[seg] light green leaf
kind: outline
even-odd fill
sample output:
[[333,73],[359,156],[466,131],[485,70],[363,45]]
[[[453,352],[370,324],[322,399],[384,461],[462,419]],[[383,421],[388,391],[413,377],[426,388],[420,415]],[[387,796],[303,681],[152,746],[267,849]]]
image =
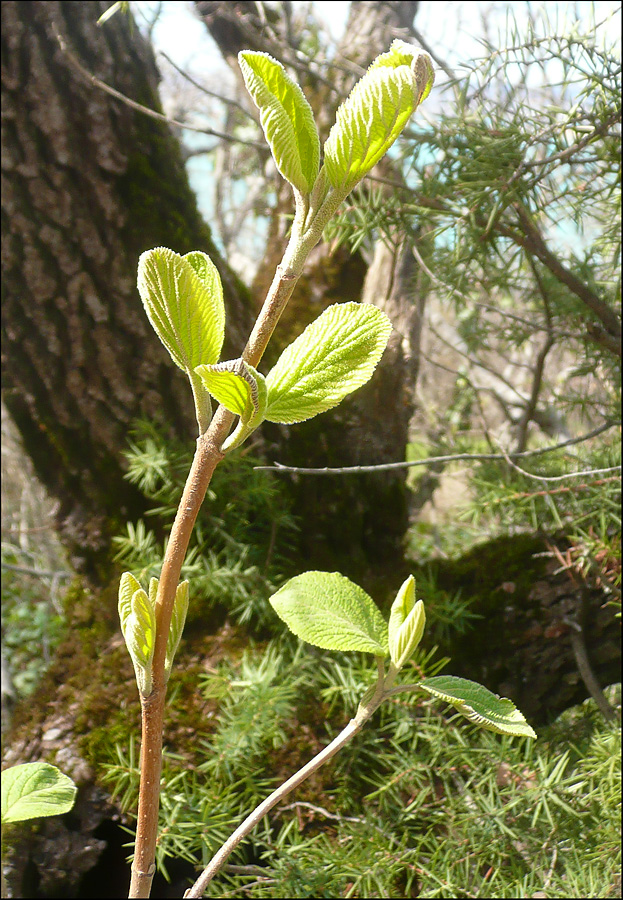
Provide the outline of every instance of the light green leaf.
[[399,39],[394,39],[391,44],[389,50],[381,54],[374,59],[368,68],[368,72],[384,67],[394,69],[402,65],[411,66],[418,57],[422,55],[415,46]]
[[240,416],[244,424],[256,418],[265,411],[267,391],[264,376],[240,358],[215,365],[201,365],[195,370],[208,390],[217,401],[230,411]]
[[183,256],[163,247],[147,251],[140,256],[138,268],[138,290],[151,323],[176,365],[189,374],[197,365],[216,363],[219,358],[224,338],[225,316],[221,281],[217,269],[207,255],[198,250]]
[[180,642],[186,618],[189,602],[189,583],[186,579],[178,585],[174,602],[172,617],[167,641],[167,645],[165,659],[165,681],[169,678],[174,657]]
[[12,766],[1,772],[1,820],[3,824],[47,816],[64,814],[72,809],[77,791],[75,783],[55,766],[40,761]]
[[415,581],[413,576],[409,576],[400,589],[390,611],[390,617],[388,627],[388,637],[390,657],[396,668],[400,669],[412,655],[421,640],[425,626],[425,612],[422,600],[415,601]]
[[119,11],[128,12],[129,2],[122,0],[117,0],[119,1],[114,3],[97,19],[96,24],[101,26]]
[[385,657],[388,651],[387,626],[379,610],[365,591],[341,574],[316,571],[310,571],[290,579],[270,600],[271,605],[293,633],[306,642],[325,649],[362,651]]
[[343,398],[369,380],[386,347],[392,327],[389,319],[383,311],[371,305],[349,302],[328,307],[283,353],[267,377],[268,401],[265,417],[268,421],[288,424],[306,420],[337,405]]
[[238,54],[239,63],[247,89],[259,110],[262,128],[278,169],[282,176],[302,194],[308,195],[311,191],[319,171],[320,143],[312,110],[299,85],[289,77],[283,66],[269,55],[261,52],[244,51]]
[[[122,631],[124,631],[126,621],[132,610],[132,599],[136,591],[141,590],[141,584],[131,573],[126,572],[121,575],[118,598],[118,608]],[[151,584],[150,586],[150,596],[151,594]]]
[[335,189],[346,195],[386,153],[404,128],[410,116],[430,91],[435,76],[429,57],[402,41],[393,41],[389,51],[375,59],[361,80],[357,83],[344,103],[338,108],[335,122],[324,145],[324,163],[329,180]]
[[124,573],[120,582],[118,606],[122,631],[127,648],[133,663],[140,693],[144,696],[148,696],[152,686],[151,665],[154,651],[156,626],[154,608],[151,598],[155,601],[157,586],[156,579],[152,579],[150,585],[150,596],[140,587],[140,583],[129,573]]
[[411,66],[415,75],[416,85],[416,107],[428,97],[434,83],[434,70],[429,56],[420,52],[412,45],[396,38],[392,43],[389,51],[379,56],[373,61],[368,70],[368,72],[378,67],[384,67],[395,68],[401,65]]
[[433,696],[445,701],[453,706],[463,715],[474,723],[484,728],[503,734],[536,738],[537,735],[510,699],[500,697],[479,684],[468,680],[452,676],[438,676],[420,681],[417,686]]
[[146,668],[150,666],[153,655],[155,640],[155,617],[153,609],[146,592],[142,589],[134,593],[131,603],[131,612],[126,621],[124,635],[129,651],[136,665]]

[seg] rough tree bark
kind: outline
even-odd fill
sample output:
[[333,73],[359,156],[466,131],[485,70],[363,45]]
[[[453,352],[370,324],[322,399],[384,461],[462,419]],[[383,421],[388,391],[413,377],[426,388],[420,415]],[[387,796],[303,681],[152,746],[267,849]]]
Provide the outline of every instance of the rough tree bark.
[[[414,405],[414,388],[417,377],[420,328],[424,298],[409,240],[397,234],[394,249],[379,242],[369,267],[359,253],[352,255],[346,247],[333,252],[324,244],[315,249],[275,337],[285,345],[330,303],[353,300],[373,303],[386,311],[395,327],[386,352],[371,383],[333,411],[294,428],[265,427],[264,434],[272,444],[272,457],[293,465],[314,466],[382,463],[404,459]],[[245,48],[265,51],[294,69],[316,115],[323,140],[335,118],[335,110],[375,56],[387,49],[394,37],[410,40],[418,2],[352,2],[343,40],[337,49],[329,80],[300,60],[287,13],[287,4],[282,4],[282,13],[252,2],[195,2],[195,6],[226,60],[239,77],[237,53]],[[332,479],[305,478],[291,482],[296,508],[305,523],[301,540],[301,552],[309,564],[319,567],[339,566],[354,578],[369,570],[390,567],[402,558],[402,542],[408,523],[408,496],[404,473]],[[270,282],[285,239],[286,217],[292,206],[290,188],[278,182],[277,199],[269,229],[267,253],[254,284],[254,293],[261,294]]]
[[128,107],[82,77],[59,45],[57,32],[88,71],[119,91],[150,108],[159,110],[158,75],[151,49],[131,22],[118,14],[100,28],[95,21],[110,4],[102,2],[2,2],[2,360],[3,396],[42,483],[59,502],[58,525],[75,567],[97,580],[98,568],[104,578],[110,533],[117,523],[139,515],[145,502],[123,479],[127,431],[138,416],[160,419],[192,440],[195,427],[191,396],[185,377],[173,365],[147,321],[136,288],[137,259],[142,251],[162,244],[181,253],[200,248],[210,253],[223,278],[228,315],[229,354],[239,355],[250,320],[249,295],[220,257],[200,216],[184,170],[179,145],[168,126]]

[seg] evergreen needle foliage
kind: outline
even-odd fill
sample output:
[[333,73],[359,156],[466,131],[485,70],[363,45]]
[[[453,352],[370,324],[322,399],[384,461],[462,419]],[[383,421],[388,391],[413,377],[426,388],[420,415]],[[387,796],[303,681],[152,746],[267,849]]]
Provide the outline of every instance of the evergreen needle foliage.
[[[525,897],[545,889],[551,897],[617,896],[620,867],[620,726],[605,724],[592,700],[566,712],[533,743],[480,731],[426,701],[421,703],[400,696],[380,708],[375,729],[365,730],[327,766],[320,780],[275,811],[254,836],[233,855],[232,865],[207,892],[208,897],[284,897],[347,896],[356,897]],[[201,681],[208,698],[221,697],[215,732],[195,745],[193,766],[183,757],[166,752],[158,860],[166,872],[166,858],[183,858],[202,866],[240,817],[279,780],[279,767],[290,769],[299,755],[310,755],[311,745],[300,746],[301,734],[309,736],[310,705],[322,692],[327,731],[332,730],[352,710],[351,699],[366,682],[356,657],[319,652],[316,658],[281,643],[248,651],[236,666],[228,663]],[[121,795],[131,783],[137,791],[136,761],[122,755],[108,773]],[[426,675],[436,674],[435,662],[422,666]]]
[[[193,533],[193,538],[182,571],[182,577],[192,579],[194,598],[189,614],[189,623],[198,620],[211,610],[225,612],[238,622],[265,624],[274,618],[266,599],[288,570],[287,553],[298,525],[283,487],[271,474],[255,470],[259,460],[247,454],[238,453],[228,457],[216,471]],[[128,478],[155,504],[150,513],[156,523],[150,528],[144,520],[126,524],[126,534],[113,538],[117,549],[116,559],[142,582],[157,576],[161,568],[164,551],[160,534],[168,532],[176,509],[191,459],[189,448],[169,439],[152,423],[141,421],[136,424],[127,452]]]

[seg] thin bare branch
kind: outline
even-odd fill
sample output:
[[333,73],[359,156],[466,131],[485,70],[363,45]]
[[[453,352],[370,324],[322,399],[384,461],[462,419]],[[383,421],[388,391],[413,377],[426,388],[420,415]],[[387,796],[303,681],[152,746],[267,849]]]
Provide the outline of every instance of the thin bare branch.
[[329,819],[340,822],[348,822],[372,827],[380,833],[383,837],[387,838],[387,832],[374,823],[369,821],[362,817],[348,816],[332,813],[324,808],[305,801],[296,801],[287,805],[283,805],[280,809],[285,811],[295,809],[304,808],[320,814]]
[[[589,144],[597,138],[607,134],[614,124],[621,121],[621,109],[617,109],[609,118],[602,122],[583,138],[567,148],[542,159],[528,161],[521,164],[518,170],[524,171],[528,169],[543,167],[555,162],[563,162],[567,161],[582,150]],[[516,177],[515,172],[511,179],[511,183]]]
[[80,62],[74,53],[69,48],[65,40],[57,29],[53,26],[60,48],[70,61],[74,67],[87,81],[135,110],[159,121],[163,121],[170,125],[212,136],[227,141],[252,147],[265,153],[265,145],[259,142],[242,139],[210,128],[194,126],[188,123],[177,120],[144,106],[128,97],[107,84],[87,70]]
[[181,75],[191,84],[203,93],[227,105],[235,108],[241,112],[257,125],[257,118],[241,103],[220,93],[211,90],[200,84],[182,68],[175,63],[166,52],[159,50],[159,54]]
[[[495,226],[499,234],[510,239],[518,246],[532,253],[596,315],[602,324],[588,323],[586,336],[618,357],[622,356],[621,343],[621,322],[616,312],[561,262],[559,258],[551,251],[527,212],[518,202],[513,206],[520,221],[521,231],[498,220]],[[369,180],[384,184],[405,192],[414,199],[416,205],[448,215],[455,215],[455,211],[442,200],[427,197],[415,190],[393,180],[377,176],[368,176]],[[487,223],[479,218],[477,223],[486,229]]]
[[54,578],[58,579],[63,578],[69,578],[73,577],[72,573],[61,571],[47,571],[21,566],[10,564],[3,561],[0,563],[2,569],[28,575],[39,578]]
[[[525,402],[525,396],[514,386],[510,380],[506,378],[499,372],[487,365],[483,360],[479,360],[473,357],[468,353],[460,348],[457,344],[453,344],[447,339],[430,323],[429,329],[447,348],[453,350],[465,359],[472,365],[483,370],[506,386],[518,399],[516,402],[522,406]],[[517,367],[521,368],[528,367],[521,363],[512,363]],[[495,396],[500,400],[498,394],[494,391]]]
[[564,284],[591,310],[600,321],[607,335],[618,343],[612,349],[621,358],[621,323],[615,311],[562,263],[558,257],[550,250],[528,212],[520,202],[513,205],[522,229],[521,233],[498,222],[499,232],[510,238],[520,246],[532,253]]
[[470,460],[493,460],[504,461],[508,459],[526,458],[537,456],[556,451],[565,447],[582,443],[595,437],[616,426],[620,426],[621,422],[609,422],[587,433],[551,446],[520,452],[515,452],[507,454],[495,454],[469,453],[439,456],[420,460],[398,462],[365,466],[333,467],[315,468],[287,466],[277,462],[271,466],[256,466],[257,470],[267,470],[297,474],[330,475],[356,474],[395,470],[444,462],[450,462]]
[[589,693],[592,697],[606,720],[611,722],[615,717],[615,713],[605,697],[598,679],[595,674],[591,665],[587,651],[583,626],[578,622],[566,617],[562,620],[570,627],[570,639],[578,670]]
[[329,760],[360,731],[363,724],[353,718],[337,737],[302,768],[274,791],[246,818],[221,847],[192,887],[185,893],[183,897],[201,897],[209,883],[220,870],[226,860],[239,844],[253,829],[270,810],[300,784]]
[[446,74],[451,81],[456,81],[456,75],[449,65],[442,59],[428,43],[420,31],[412,24],[411,29],[413,34],[420,44],[423,50],[425,50],[433,60]]
[[542,385],[546,359],[555,342],[552,331],[551,315],[548,296],[546,289],[537,267],[532,257],[528,254],[528,260],[544,304],[547,327],[547,335],[537,355],[534,366],[530,396],[524,410],[519,423],[517,442],[517,451],[522,451],[526,449],[528,433],[528,426],[535,414]]
[[[550,332],[550,329],[546,325],[542,325],[524,318],[501,307],[469,299],[473,306],[479,308],[498,314],[503,318],[507,318],[535,331]],[[552,330],[552,335],[557,339],[566,339],[581,340],[581,334],[556,330]],[[451,286],[447,286],[451,289],[454,290]]]
[[593,481],[593,482],[529,492],[517,492],[504,496],[482,502],[482,509],[521,499],[533,499],[539,497],[549,497],[562,494],[572,494],[591,489],[620,480],[622,477],[618,474]]
[[523,476],[540,482],[551,483],[579,477],[589,477],[616,472],[620,472],[620,466],[615,466],[599,469],[593,469],[570,473],[566,473],[558,476],[543,476],[534,474],[523,469],[515,463],[505,454],[505,459],[511,467]]

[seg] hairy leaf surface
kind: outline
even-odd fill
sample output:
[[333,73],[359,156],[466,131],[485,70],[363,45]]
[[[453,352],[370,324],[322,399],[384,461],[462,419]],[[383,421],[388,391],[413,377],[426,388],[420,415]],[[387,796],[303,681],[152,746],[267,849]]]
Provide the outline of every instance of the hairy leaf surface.
[[230,411],[240,416],[244,422],[248,422],[254,417],[264,413],[266,402],[266,393],[265,378],[251,366],[242,359],[237,359],[214,365],[205,365],[197,367],[196,371],[206,388],[217,401]]
[[239,54],[238,59],[247,89],[260,111],[261,124],[279,172],[291,184],[306,196],[311,191],[319,171],[320,143],[312,110],[299,85],[291,79],[282,65],[267,53],[244,51]]
[[357,650],[385,657],[388,651],[387,626],[379,610],[366,592],[340,573],[309,571],[289,580],[270,600],[271,605],[293,633],[306,642],[325,649],[344,650]]
[[431,695],[445,701],[453,706],[463,715],[474,723],[484,728],[503,734],[536,738],[536,734],[510,699],[500,697],[478,683],[452,676],[438,676],[419,682],[418,686]]
[[370,378],[385,349],[392,328],[390,320],[382,310],[370,305],[351,302],[330,306],[284,351],[275,366],[267,376],[268,400],[265,418],[269,421],[287,424],[306,420],[337,405],[343,398],[367,382]]
[[151,579],[148,595],[134,576],[129,573],[123,573],[120,583],[118,608],[123,636],[135,670],[138,687],[142,695],[146,696],[150,693],[152,684],[151,667],[155,644],[156,626],[154,607],[157,589],[157,579]]
[[328,177],[333,187],[343,193],[348,193],[386,153],[404,128],[410,116],[430,91],[434,77],[432,65],[428,57],[402,41],[394,41],[389,51],[375,59],[363,77],[355,86],[346,100],[338,109],[335,122],[324,145],[324,163]]
[[176,365],[188,373],[198,365],[216,363],[219,358],[224,338],[225,316],[221,281],[216,267],[205,253],[196,250],[184,256],[162,247],[147,251],[140,256],[138,270],[138,290],[151,323]]
[[412,575],[403,583],[391,608],[388,629],[389,650],[392,661],[399,669],[405,664],[418,646],[423,634],[426,620],[424,606],[421,599],[416,602],[415,591],[415,581]]
[[168,680],[174,658],[181,639],[188,609],[189,601],[189,583],[186,579],[178,585],[174,602],[172,617],[167,642],[165,661],[165,675]]

